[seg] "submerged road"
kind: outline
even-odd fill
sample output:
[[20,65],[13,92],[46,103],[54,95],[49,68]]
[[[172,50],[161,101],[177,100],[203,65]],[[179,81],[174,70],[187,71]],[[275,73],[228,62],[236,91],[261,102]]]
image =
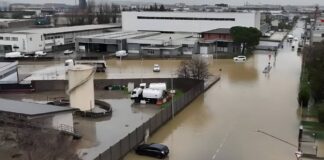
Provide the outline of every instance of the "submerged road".
[[[153,142],[166,144],[170,149],[170,156],[166,159],[175,160],[211,160],[215,159],[222,160],[273,160],[296,159],[294,154],[296,149],[299,123],[297,109],[298,111],[297,95],[299,80],[301,69],[301,59],[296,50],[292,51],[291,44],[284,42],[284,48],[278,51],[277,56],[272,52],[258,51],[244,63],[235,63],[231,60],[214,60],[210,68],[212,73],[221,75],[221,80],[202,95],[200,96],[174,118],[150,137],[149,141]],[[154,159],[149,157],[139,156],[131,152],[123,159],[128,160],[139,160]],[[300,38],[303,24],[300,22],[291,34]],[[261,73],[270,61],[272,68],[269,74]],[[270,136],[260,133],[259,131],[269,134]],[[269,54],[272,55],[269,62]],[[218,70],[222,68],[221,72]]]

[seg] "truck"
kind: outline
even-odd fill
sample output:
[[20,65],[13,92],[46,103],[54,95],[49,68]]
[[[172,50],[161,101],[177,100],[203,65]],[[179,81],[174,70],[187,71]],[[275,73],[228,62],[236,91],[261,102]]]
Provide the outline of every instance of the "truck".
[[10,52],[5,54],[5,58],[17,58],[24,57],[24,55],[20,52]]
[[158,100],[163,99],[165,97],[166,93],[166,91],[158,89],[145,88],[143,89],[139,87],[137,88],[135,88],[131,93],[131,99],[135,101],[135,103],[139,103],[142,100],[144,100],[149,103],[156,104]]
[[69,59],[65,61],[65,65],[68,69],[69,68],[77,64],[90,65],[95,67],[96,68],[96,72],[105,72],[107,67],[106,61],[104,60],[77,60]]

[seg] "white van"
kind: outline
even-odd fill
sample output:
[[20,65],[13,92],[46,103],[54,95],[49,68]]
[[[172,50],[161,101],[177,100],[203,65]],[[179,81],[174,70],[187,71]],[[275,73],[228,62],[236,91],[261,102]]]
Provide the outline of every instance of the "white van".
[[24,57],[24,55],[20,52],[9,52],[11,53],[6,53],[5,56],[5,58],[15,58]]
[[128,54],[125,50],[122,50],[118,51],[115,53],[116,57],[124,57],[128,55]]
[[43,51],[36,51],[35,54],[35,56],[45,56],[47,53]]

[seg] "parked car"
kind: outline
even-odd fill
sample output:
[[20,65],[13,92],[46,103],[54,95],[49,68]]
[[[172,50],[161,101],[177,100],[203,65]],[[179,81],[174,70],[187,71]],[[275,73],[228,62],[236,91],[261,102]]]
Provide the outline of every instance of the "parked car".
[[153,72],[160,72],[160,68],[159,64],[154,64],[153,68]]
[[246,61],[246,56],[238,56],[236,57],[235,57],[232,59],[236,62],[242,62]]
[[128,55],[128,54],[125,50],[122,50],[118,51],[115,53],[116,57],[124,57]]
[[287,42],[292,42],[292,41],[294,37],[293,35],[289,34],[287,37]]
[[138,146],[135,150],[136,153],[140,155],[145,155],[162,159],[163,158],[167,157],[169,153],[169,151],[168,147],[162,144],[159,144],[153,143],[151,144],[143,144]]
[[35,54],[35,56],[45,56],[47,53],[43,51],[36,51]]
[[73,54],[75,52],[72,50],[65,50],[64,52],[64,56],[65,55]]

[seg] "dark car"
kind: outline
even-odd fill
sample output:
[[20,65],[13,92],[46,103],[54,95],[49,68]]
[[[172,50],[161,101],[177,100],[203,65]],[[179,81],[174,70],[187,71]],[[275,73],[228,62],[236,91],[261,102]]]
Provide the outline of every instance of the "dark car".
[[167,146],[160,144],[153,143],[151,144],[144,144],[140,145],[136,148],[135,152],[140,155],[145,155],[153,157],[156,157],[161,159],[166,157],[169,153],[169,150]]

